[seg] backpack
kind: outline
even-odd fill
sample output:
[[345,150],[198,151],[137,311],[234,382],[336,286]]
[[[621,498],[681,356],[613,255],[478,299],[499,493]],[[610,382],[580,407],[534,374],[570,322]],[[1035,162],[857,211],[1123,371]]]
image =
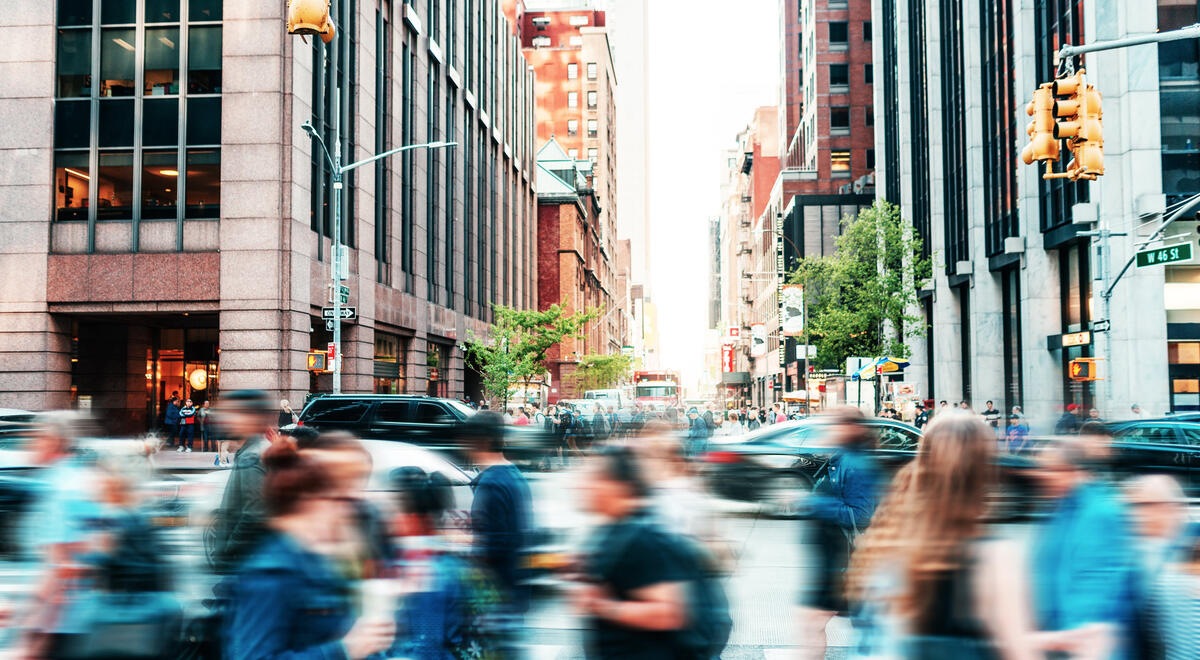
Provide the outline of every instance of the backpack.
[[687,577],[688,617],[687,627],[678,632],[680,641],[693,657],[707,660],[720,657],[728,642],[732,631],[732,621],[729,602],[720,575],[710,554],[699,542],[689,537],[667,532],[680,565]]

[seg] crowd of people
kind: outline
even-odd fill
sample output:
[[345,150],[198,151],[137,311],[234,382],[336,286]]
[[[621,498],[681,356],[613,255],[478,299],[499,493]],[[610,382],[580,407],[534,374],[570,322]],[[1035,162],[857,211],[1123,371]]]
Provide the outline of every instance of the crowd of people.
[[[699,472],[706,442],[789,419],[780,407],[741,410],[691,409],[661,414],[597,406],[588,421],[569,407],[516,407],[510,416],[480,410],[456,431],[474,474],[469,514],[460,525],[455,489],[443,474],[409,466],[391,473],[390,501],[367,495],[373,457],[355,436],[297,426],[261,391],[227,392],[202,423],[229,445],[231,465],[218,511],[204,537],[213,582],[201,616],[186,612],[139,486],[149,478],[154,442],[116,443],[87,458],[78,450],[81,417],[68,411],[43,416],[30,444],[40,483],[20,535],[41,571],[29,607],[10,613],[21,658],[167,657],[282,658],[517,658],[527,645],[534,497],[524,474],[504,457],[504,441],[512,426],[540,425],[564,433],[561,458],[578,471],[580,506],[596,519],[587,541],[559,569],[572,611],[585,622],[585,650],[590,658],[719,658],[731,636],[733,619],[723,580],[738,564]],[[855,632],[851,658],[1140,658],[1175,660],[1200,657],[1200,534],[1188,522],[1187,499],[1172,477],[1156,474],[1118,483],[1110,469],[1111,437],[1103,424],[1083,423],[1076,433],[1039,450],[1035,477],[1050,506],[1028,534],[988,524],[987,511],[998,484],[995,415],[948,409],[927,416],[916,458],[891,475],[877,462],[872,427],[856,408],[827,412],[826,431],[834,449],[811,492],[797,492],[797,539],[813,552],[797,590],[799,654],[813,659],[826,657],[825,630],[833,616],[849,617]],[[594,425],[586,445],[566,440],[582,424]],[[174,412],[183,420],[191,402],[183,400]]]

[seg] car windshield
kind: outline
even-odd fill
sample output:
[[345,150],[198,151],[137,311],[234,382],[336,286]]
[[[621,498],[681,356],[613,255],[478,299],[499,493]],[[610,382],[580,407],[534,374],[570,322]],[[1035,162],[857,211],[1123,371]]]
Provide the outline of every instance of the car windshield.
[[676,386],[637,386],[635,394],[639,397],[657,397],[661,398],[674,396],[676,392]]
[[468,418],[477,413],[477,411],[469,406],[457,400],[447,400],[447,404],[457,413],[463,417]]
[[786,423],[768,426],[752,432],[742,438],[743,443],[755,445],[761,445],[784,444],[795,447],[805,444],[822,425],[811,423]]

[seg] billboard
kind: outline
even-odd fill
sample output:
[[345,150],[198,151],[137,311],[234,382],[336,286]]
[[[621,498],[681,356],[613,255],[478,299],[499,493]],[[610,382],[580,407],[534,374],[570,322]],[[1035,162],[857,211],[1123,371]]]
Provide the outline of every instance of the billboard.
[[722,373],[732,373],[734,370],[734,348],[732,344],[726,343],[721,346],[721,357]]
[[760,357],[766,355],[767,351],[767,329],[765,323],[754,323],[750,325],[751,335],[751,347],[750,352],[753,357]]
[[802,285],[790,284],[781,286],[780,307],[780,315],[782,335],[794,337],[803,335],[805,323],[804,312],[804,289]]

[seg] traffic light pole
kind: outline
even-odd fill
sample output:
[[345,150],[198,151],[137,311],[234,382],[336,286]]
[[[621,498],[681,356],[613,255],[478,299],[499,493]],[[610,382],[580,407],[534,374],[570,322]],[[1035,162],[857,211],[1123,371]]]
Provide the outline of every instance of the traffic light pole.
[[1065,63],[1068,69],[1073,69],[1071,58],[1082,54],[1122,48],[1139,45],[1173,41],[1192,38],[1200,38],[1200,22],[1189,26],[1170,31],[1137,36],[1085,45],[1076,46],[1066,45],[1061,48],[1056,55],[1056,64],[1062,65]]

